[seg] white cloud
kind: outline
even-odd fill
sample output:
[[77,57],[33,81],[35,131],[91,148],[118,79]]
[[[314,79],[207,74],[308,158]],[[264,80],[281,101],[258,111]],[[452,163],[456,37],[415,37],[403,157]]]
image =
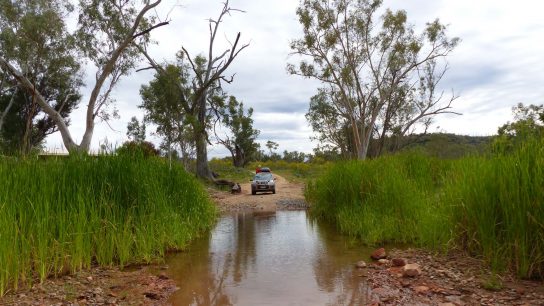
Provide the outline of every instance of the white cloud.
[[[446,90],[453,89],[461,95],[454,105],[456,111],[462,112],[464,116],[444,116],[435,118],[442,131],[474,135],[489,135],[495,133],[498,126],[510,119],[510,108],[517,103],[543,103],[544,92],[542,71],[544,66],[541,56],[544,52],[544,19],[540,16],[544,6],[541,1],[468,1],[393,0],[384,2],[384,7],[407,10],[409,19],[419,29],[428,21],[438,18],[449,26],[450,35],[460,37],[463,41],[448,59],[451,68],[441,86]],[[246,105],[254,108],[255,127],[262,131],[260,141],[265,142],[269,139],[279,142],[281,150],[295,150],[309,152],[316,144],[309,141],[311,131],[304,119],[310,97],[314,94],[319,84],[315,81],[287,75],[285,68],[287,61],[296,63],[296,59],[289,59],[289,41],[302,36],[295,12],[298,1],[231,0],[231,6],[247,12],[234,14],[224,20],[217,46],[223,48],[228,45],[227,38],[232,42],[238,30],[242,33],[241,43],[251,43],[229,69],[229,73],[236,73],[234,83],[225,87],[228,93],[234,95]],[[171,25],[155,30],[152,37],[159,43],[151,48],[151,53],[159,60],[166,59],[171,60],[183,44],[193,54],[207,51],[208,35],[207,18],[217,16],[222,4],[217,0],[186,0],[171,13]],[[125,139],[126,124],[132,116],[143,117],[142,111],[136,107],[140,103],[139,88],[151,79],[152,72],[141,72],[125,77],[116,90],[115,94],[122,118],[111,123],[116,132],[112,131],[104,124],[98,124],[93,141],[94,148],[106,137],[112,143],[122,143]],[[79,110],[72,115],[72,129],[76,138],[84,133],[84,101]],[[176,1],[165,1],[159,13],[164,17]],[[48,146],[57,147],[62,143],[58,134],[48,138]],[[227,153],[221,147],[210,148],[211,157]]]

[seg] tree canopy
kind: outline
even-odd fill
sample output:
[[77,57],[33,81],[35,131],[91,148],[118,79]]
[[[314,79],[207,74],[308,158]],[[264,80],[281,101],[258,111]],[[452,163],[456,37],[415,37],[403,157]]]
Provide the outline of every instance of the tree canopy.
[[[4,1],[0,6],[0,47],[0,56],[7,59],[21,69],[21,75],[29,81],[41,94],[45,103],[61,116],[67,126],[69,123],[68,116],[77,106],[81,97],[79,90],[82,84],[80,65],[75,48],[75,42],[72,36],[66,32],[64,17],[73,10],[72,6],[61,1],[51,1],[37,0],[35,1]],[[7,153],[27,153],[42,143],[47,135],[55,133],[58,129],[52,117],[43,115],[43,108],[36,100],[35,96],[24,90],[13,76],[5,69],[1,77],[0,94],[0,129],[3,151]]]
[[[314,126],[324,123],[331,127],[335,124],[336,130],[318,128],[317,132],[338,134],[338,129],[349,128],[349,140],[352,144],[352,153],[359,158],[366,157],[371,138],[382,125],[383,134],[396,128],[400,134],[405,133],[410,127],[432,115],[449,112],[454,96],[441,105],[442,94],[435,94],[436,86],[446,68],[438,69],[437,63],[449,54],[460,41],[456,38],[449,38],[446,34],[446,27],[437,20],[427,23],[422,33],[416,34],[414,26],[409,23],[406,12],[401,10],[395,12],[388,9],[378,18],[382,1],[374,0],[302,0],[297,11],[303,31],[303,37],[292,41],[290,48],[304,59],[297,65],[291,64],[287,66],[289,73],[319,80],[324,86],[314,101],[308,117]],[[333,140],[338,139],[338,135],[321,135],[322,139]],[[330,122],[335,115],[340,122]]]

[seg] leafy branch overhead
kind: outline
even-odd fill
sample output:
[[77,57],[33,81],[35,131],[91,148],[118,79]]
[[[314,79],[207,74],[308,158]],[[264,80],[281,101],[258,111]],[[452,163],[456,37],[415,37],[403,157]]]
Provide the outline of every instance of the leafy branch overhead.
[[[37,88],[33,82],[25,76],[24,72],[26,68],[9,57],[9,53],[4,52],[0,53],[0,67],[9,73],[16,81],[21,89],[31,95],[46,115],[54,121],[61,134],[65,146],[70,152],[83,151],[88,151],[92,139],[96,117],[107,120],[111,114],[105,109],[114,103],[110,96],[112,91],[122,76],[126,75],[136,64],[140,56],[139,49],[145,47],[149,42],[149,34],[152,30],[169,23],[165,22],[154,24],[156,17],[146,17],[147,13],[156,8],[162,0],[151,1],[147,0],[140,6],[140,1],[88,0],[80,0],[78,8],[79,14],[77,30],[73,33],[68,33],[64,25],[66,15],[57,12],[54,16],[59,23],[59,35],[62,39],[59,43],[74,47],[83,57],[77,59],[81,62],[88,58],[96,67],[95,82],[87,104],[86,119],[86,128],[80,144],[76,144],[68,128],[67,123],[58,110],[48,104],[44,96],[44,91]],[[28,0],[20,2],[12,0],[9,4],[22,10],[27,9],[32,1]],[[61,1],[42,2],[44,6],[62,7]],[[18,40],[23,34],[17,32],[12,38]],[[47,26],[53,23],[49,22]]]

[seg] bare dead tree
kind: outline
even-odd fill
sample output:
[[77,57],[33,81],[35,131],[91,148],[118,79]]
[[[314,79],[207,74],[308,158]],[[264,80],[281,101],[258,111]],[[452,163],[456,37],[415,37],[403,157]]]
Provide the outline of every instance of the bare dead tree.
[[[187,89],[184,84],[178,84],[180,95],[180,100],[187,115],[193,117],[192,127],[196,149],[196,157],[197,161],[196,170],[197,176],[207,179],[214,180],[208,165],[207,150],[207,146],[209,143],[208,131],[210,110],[214,107],[210,97],[212,92],[221,88],[221,82],[231,83],[234,79],[234,75],[226,76],[225,72],[240,52],[249,46],[249,44],[240,44],[241,33],[239,32],[229,49],[223,51],[217,56],[214,48],[220,25],[225,16],[229,15],[233,12],[243,12],[242,10],[231,8],[228,1],[226,1],[217,19],[209,19],[209,34],[210,36],[207,55],[203,56],[191,57],[190,52],[183,46],[181,52],[182,60],[187,60],[193,75],[190,86],[191,96],[186,95]],[[145,48],[140,48],[140,50],[148,60],[150,67],[142,69],[154,68],[157,73],[165,73],[164,68],[160,65],[150,56]]]

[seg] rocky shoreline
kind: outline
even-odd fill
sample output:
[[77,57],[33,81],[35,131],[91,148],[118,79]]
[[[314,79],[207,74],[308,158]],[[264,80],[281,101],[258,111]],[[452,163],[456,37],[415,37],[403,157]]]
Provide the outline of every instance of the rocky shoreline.
[[83,271],[70,275],[47,279],[42,284],[38,283],[27,289],[20,289],[15,292],[10,292],[0,299],[0,305],[42,306],[48,305],[63,306],[98,305],[167,305],[166,301],[173,292],[177,290],[176,284],[160,271],[165,268],[157,265],[148,266],[136,266],[123,270],[116,268],[107,268],[95,267],[88,271]]
[[[440,255],[419,249],[408,249],[406,250],[392,250],[385,256],[364,264],[358,263],[354,265],[354,274],[359,277],[365,277],[370,291],[370,305],[437,305],[441,306],[480,305],[544,305],[544,282],[538,281],[520,280],[511,275],[493,275],[481,261],[466,256],[462,253],[451,253],[447,255]],[[410,269],[405,268],[411,264],[417,265],[417,272],[407,273]]]

